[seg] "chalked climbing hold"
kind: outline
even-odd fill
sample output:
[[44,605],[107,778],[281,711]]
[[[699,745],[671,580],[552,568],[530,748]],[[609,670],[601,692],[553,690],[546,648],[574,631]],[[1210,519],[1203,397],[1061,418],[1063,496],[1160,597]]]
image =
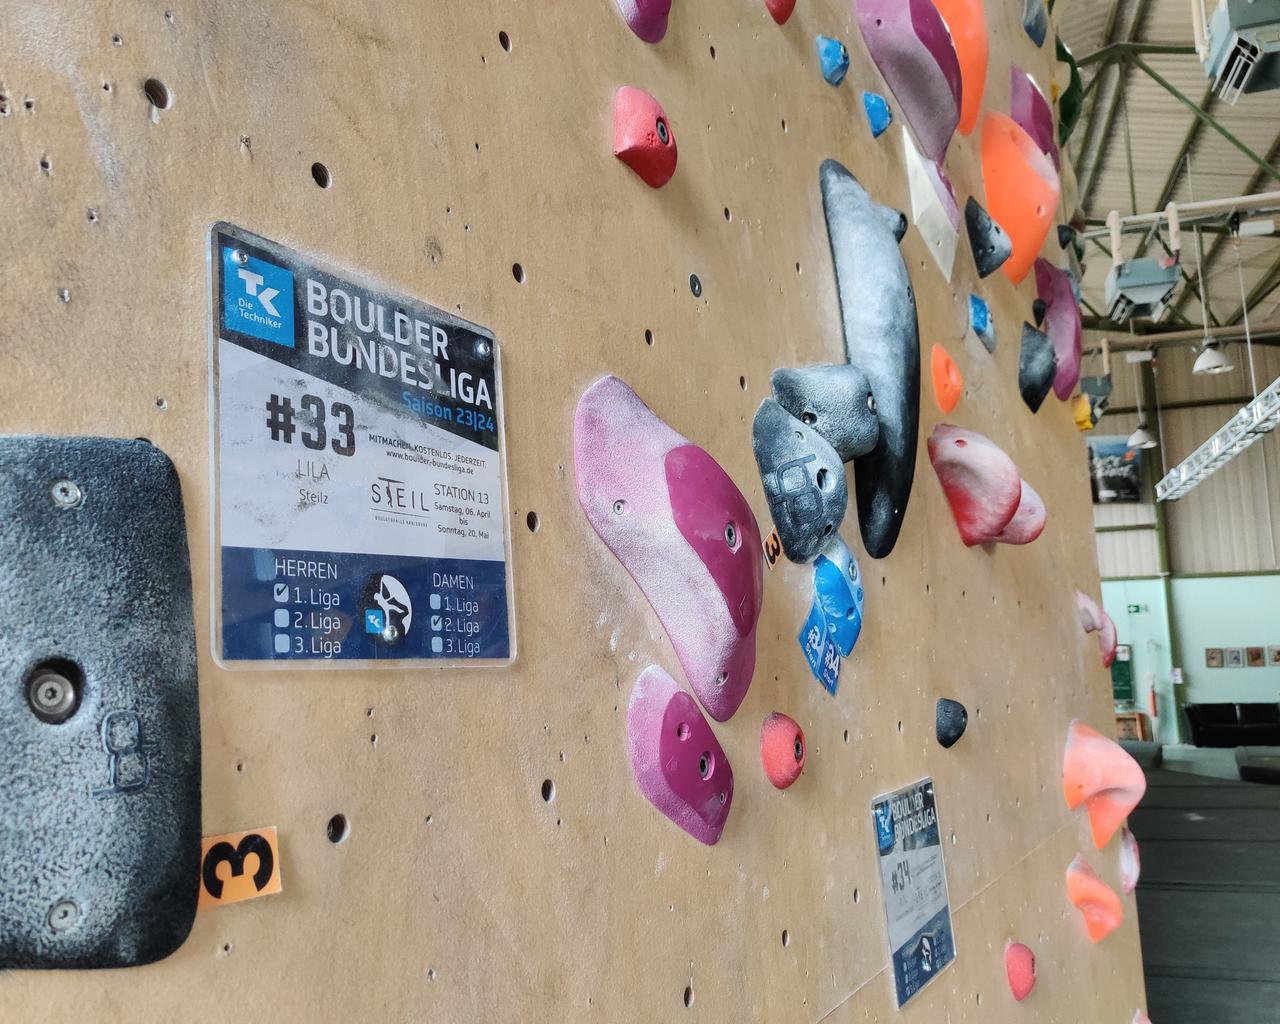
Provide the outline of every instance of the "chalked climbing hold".
[[1070,399],[1079,379],[1082,351],[1082,320],[1070,274],[1041,258],[1036,260],[1035,267],[1037,290],[1045,308],[1045,330],[1051,341],[1057,360],[1057,367],[1053,383],[1054,393],[1061,402]]
[[792,416],[775,400],[766,398],[757,411],[753,425],[753,448],[766,496],[784,553],[792,562],[807,563],[814,559],[838,529],[847,508],[848,492],[843,464],[832,446],[814,429]]
[[942,486],[963,541],[968,546],[995,541],[1014,517],[1021,499],[1022,482],[1016,467],[1007,454],[987,438],[973,431],[941,423],[934,429],[927,442],[930,460]]
[[842,461],[847,462],[872,451],[878,439],[880,428],[876,404],[867,375],[857,366],[850,364],[775,369],[771,381],[773,392],[778,404],[794,417],[815,430],[833,447]]
[[677,148],[675,138],[661,105],[651,96],[642,90],[628,86],[620,87],[615,96],[613,154],[625,163],[653,188],[659,188],[666,184],[674,174],[677,162]]
[[1019,390],[1024,401],[1033,413],[1037,412],[1052,387],[1057,371],[1057,357],[1049,337],[1029,323],[1023,323],[1019,361]]
[[1140,877],[1141,867],[1139,847],[1136,838],[1128,828],[1121,828],[1120,833],[1120,844],[1119,861],[1122,889],[1124,893],[1128,894],[1133,892],[1137,885]]
[[987,77],[989,47],[983,0],[933,0],[949,29],[961,71],[962,87],[961,115],[958,128],[963,135],[969,135],[977,125]]
[[997,339],[994,323],[991,317],[989,306],[983,298],[976,294],[971,294],[969,298],[970,318],[971,327],[988,352],[994,352],[997,344]]
[[1100,942],[1120,925],[1123,919],[1123,909],[1118,896],[1099,876],[1079,854],[1068,867],[1066,877],[1068,896],[1071,902],[1082,915],[1090,940],[1094,943]]
[[574,422],[574,451],[578,499],[590,523],[644,592],[665,627],[690,686],[713,718],[722,722],[732,716],[746,694],[754,671],[756,626],[764,593],[761,542],[757,523],[743,495],[713,458],[660,420],[624,382],[610,375],[590,386],[579,399]]
[[844,658],[850,655],[859,637],[863,621],[864,591],[858,565],[849,548],[837,534],[816,558],[814,574],[815,600],[826,622],[828,639]]
[[931,373],[935,400],[939,408],[945,415],[953,411],[963,392],[963,378],[955,362],[942,345],[935,343],[931,351]]
[[961,67],[947,26],[932,0],[855,0],[855,12],[868,51],[894,95],[926,158],[941,163],[960,120],[962,89]]
[[802,729],[791,717],[775,711],[764,720],[761,736],[761,759],[766,776],[776,789],[786,790],[802,775],[806,756],[805,737]]
[[1102,850],[1140,801],[1146,790],[1146,779],[1141,767],[1118,743],[1104,736],[1077,719],[1073,720],[1069,728],[1063,763],[1064,796],[1068,807],[1073,810],[1084,802],[1089,819],[1095,846]]
[[838,39],[818,35],[815,41],[823,78],[832,86],[839,86],[845,78],[849,65],[849,57],[845,45]]
[[1023,26],[1029,38],[1039,47],[1043,46],[1048,32],[1049,18],[1045,0],[1024,0]]
[[1011,66],[1010,118],[1023,129],[1036,144],[1040,151],[1051,159],[1055,167],[1060,169],[1060,155],[1055,139],[1053,113],[1049,102],[1033,77],[1016,65]]
[[961,738],[967,727],[967,711],[963,704],[951,699],[941,698],[936,702],[935,715],[935,731],[937,742],[944,748],[949,749]]
[[875,400],[881,431],[874,450],[854,460],[855,489],[860,529],[865,551],[873,558],[884,558],[894,548],[908,504],[913,480],[919,425],[920,363],[918,328],[914,292],[898,245],[907,230],[904,214],[874,202],[853,175],[835,160],[825,160],[820,168],[820,180],[839,297],[847,359],[867,374]]
[[1042,153],[1033,139],[1009,117],[989,110],[983,120],[981,148],[985,194],[989,213],[1009,237],[1012,253],[1001,269],[1014,284],[1020,283],[1030,271],[1054,220],[1059,197],[1060,182],[1051,160]]
[[636,36],[647,43],[657,43],[663,39],[667,31],[669,11],[673,0],[615,0],[623,19]]
[[874,92],[863,92],[863,99],[864,108],[873,137],[878,138],[888,129],[893,120],[892,112],[887,100],[879,94]]
[[972,196],[966,201],[965,214],[966,227],[979,278],[985,278],[1003,265],[1012,253],[1012,243],[1004,231]]
[[1007,977],[1011,993],[1016,1001],[1024,1001],[1035,986],[1035,958],[1033,952],[1023,944],[1010,941],[1005,948],[1005,963]]
[[789,20],[795,8],[796,0],[765,0],[765,5],[776,24],[783,25]]
[[961,216],[952,185],[940,165],[926,160],[919,152],[905,127],[902,134],[913,222],[924,240],[931,256],[946,280],[950,280],[961,226]]
[[641,673],[633,688],[627,712],[627,730],[630,764],[639,789],[655,808],[703,844],[714,845],[720,837],[731,807],[734,777],[727,757],[696,703],[662,668],[652,664]]
[[1076,595],[1077,610],[1082,629],[1086,633],[1097,632],[1099,649],[1104,668],[1110,668],[1115,658],[1118,639],[1115,625],[1110,617],[1095,601],[1077,590]]
[[1024,479],[1021,483],[1021,493],[1018,507],[1013,517],[1003,530],[994,538],[997,542],[1013,545],[1023,545],[1031,543],[1039,537],[1045,528],[1047,515],[1046,508],[1043,501],[1035,490]]

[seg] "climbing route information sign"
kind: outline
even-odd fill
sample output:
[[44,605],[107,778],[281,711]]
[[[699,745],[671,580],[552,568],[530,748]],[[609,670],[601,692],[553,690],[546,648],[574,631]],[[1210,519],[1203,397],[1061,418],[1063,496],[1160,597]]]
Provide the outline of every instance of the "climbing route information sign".
[[881,884],[898,1007],[902,1006],[956,958],[944,864],[933,781],[927,778],[915,784],[875,798],[871,809],[878,850]]
[[281,245],[224,223],[211,229],[211,474],[215,499],[213,545],[214,649],[222,662],[242,667],[275,663],[300,665],[509,662],[514,654],[498,350],[491,332],[424,303],[352,279]]

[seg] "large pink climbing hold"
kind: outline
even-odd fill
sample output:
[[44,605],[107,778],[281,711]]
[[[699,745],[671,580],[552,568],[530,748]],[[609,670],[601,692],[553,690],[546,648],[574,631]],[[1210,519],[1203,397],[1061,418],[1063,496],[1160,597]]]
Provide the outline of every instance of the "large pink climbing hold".
[[1016,514],[1022,496],[1022,481],[1016,467],[1008,455],[987,438],[973,431],[942,423],[934,429],[927,442],[929,457],[942,486],[964,543],[969,546],[997,540]]
[[578,498],[588,520],[640,587],[662,621],[690,685],[710,715],[720,722],[731,717],[744,699],[754,671],[756,626],[762,604],[763,578],[761,541],[757,522],[743,495],[711,456],[666,425],[622,380],[610,375],[590,386],[580,398],[574,420],[574,451]]
[[1038,296],[1045,304],[1045,330],[1052,344],[1057,360],[1057,367],[1053,382],[1054,393],[1060,401],[1067,401],[1071,396],[1079,379],[1082,351],[1082,320],[1070,273],[1039,257],[1034,266]]
[[1079,854],[1070,864],[1066,873],[1067,888],[1069,900],[1082,914],[1090,940],[1094,943],[1099,942],[1117,928],[1123,921],[1123,909],[1118,895],[1099,876]]
[[1013,545],[1024,545],[1035,541],[1042,533],[1046,525],[1047,511],[1043,501],[1038,494],[1026,481],[1022,479],[1019,503],[1013,517],[1005,527],[994,539],[998,542]]
[[1010,941],[1005,948],[1005,962],[1007,977],[1011,992],[1016,1001],[1024,1001],[1035,986],[1035,958],[1032,950],[1023,944]]
[[617,91],[615,97],[613,153],[653,188],[660,188],[668,182],[675,172],[677,161],[677,147],[675,138],[663,109],[656,99],[641,89],[623,85]]
[[658,810],[700,842],[713,846],[719,839],[730,810],[733,793],[733,774],[725,753],[692,697],[681,689],[667,673],[655,665],[644,669],[633,688],[627,712],[627,729],[630,763],[639,789]]
[[663,39],[667,31],[669,11],[673,0],[615,0],[623,19],[636,36],[647,43],[657,43]]
[[1088,814],[1095,846],[1102,850],[1140,801],[1146,790],[1146,779],[1141,767],[1120,745],[1077,719],[1071,722],[1064,754],[1063,767],[1064,796],[1068,807],[1074,809],[1084,802]]
[[789,20],[795,8],[796,0],[765,0],[765,5],[776,24],[783,25]]
[[1139,847],[1136,838],[1128,828],[1122,828],[1120,835],[1120,851],[1119,860],[1122,889],[1127,894],[1132,893],[1136,887],[1140,878],[1141,868]]
[[1114,622],[1106,612],[1089,597],[1078,591],[1076,595],[1077,610],[1082,629],[1085,633],[1098,632],[1098,643],[1104,668],[1110,668],[1115,659],[1118,642],[1117,632]]
[[778,789],[788,789],[803,772],[806,756],[805,736],[802,729],[791,717],[779,712],[774,712],[767,717],[762,727],[761,740],[761,755],[763,768],[768,779]]

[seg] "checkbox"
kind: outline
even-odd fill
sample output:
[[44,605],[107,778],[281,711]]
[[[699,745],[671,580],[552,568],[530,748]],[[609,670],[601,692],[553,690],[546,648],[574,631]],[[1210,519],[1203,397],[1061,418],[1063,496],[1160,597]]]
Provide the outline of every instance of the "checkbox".
[[274,640],[274,649],[277,654],[284,654],[289,652],[290,648],[290,636],[287,634],[280,633],[275,635]]
[[443,649],[443,643],[442,638],[437,636],[432,638],[431,647],[433,653],[442,653]]
[[441,594],[430,594],[430,608],[433,610],[439,610],[441,607]]
[[434,631],[440,631],[443,627],[443,623],[442,616],[438,615],[433,615],[431,618],[431,629]]
[[289,593],[289,585],[286,583],[275,583],[273,592],[274,600],[279,603],[284,603],[288,601]]
[[289,610],[282,608],[277,608],[274,613],[274,625],[279,628],[287,628],[289,624]]

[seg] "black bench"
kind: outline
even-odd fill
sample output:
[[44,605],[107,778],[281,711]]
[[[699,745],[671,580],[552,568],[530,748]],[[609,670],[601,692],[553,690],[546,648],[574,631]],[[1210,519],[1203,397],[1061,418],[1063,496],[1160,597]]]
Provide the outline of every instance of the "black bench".
[[1243,746],[1280,746],[1280,704],[1264,703],[1202,703],[1185,705],[1185,710],[1190,724],[1193,743],[1199,747],[1229,748]]

